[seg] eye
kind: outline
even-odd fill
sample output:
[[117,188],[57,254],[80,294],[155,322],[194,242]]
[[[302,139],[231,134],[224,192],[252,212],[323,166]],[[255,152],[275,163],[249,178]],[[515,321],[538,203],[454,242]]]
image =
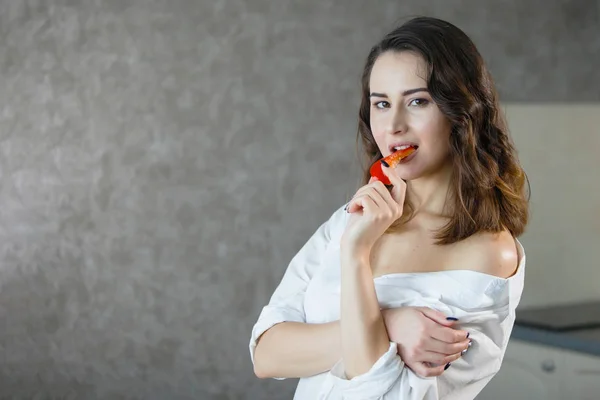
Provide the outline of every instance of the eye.
[[429,104],[429,100],[421,98],[417,98],[419,99],[414,99],[410,101],[409,106],[423,107]]
[[386,101],[380,101],[373,104],[375,108],[382,109],[389,108],[390,104]]

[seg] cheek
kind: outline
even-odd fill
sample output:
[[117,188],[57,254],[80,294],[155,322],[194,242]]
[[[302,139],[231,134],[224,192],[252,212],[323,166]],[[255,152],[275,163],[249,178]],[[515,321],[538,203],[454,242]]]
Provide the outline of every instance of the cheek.
[[420,131],[422,132],[422,139],[427,142],[431,146],[437,148],[442,151],[449,147],[450,126],[445,119],[439,118],[432,118],[424,123],[421,127]]
[[371,112],[370,121],[370,126],[372,134],[376,142],[380,148],[385,141],[385,133],[384,124],[380,117],[375,115]]

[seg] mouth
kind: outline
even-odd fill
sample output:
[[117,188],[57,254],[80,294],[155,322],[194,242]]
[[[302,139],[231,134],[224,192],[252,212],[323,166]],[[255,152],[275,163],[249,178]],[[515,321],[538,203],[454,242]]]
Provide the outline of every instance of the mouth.
[[402,144],[389,147],[392,150],[390,155],[380,159],[372,164],[370,171],[370,175],[378,178],[386,185],[390,185],[389,180],[382,170],[382,166],[389,168],[396,168],[400,163],[407,162],[413,158],[418,148],[418,146],[411,144]]
[[393,152],[393,153],[382,159],[380,161],[384,166],[394,168],[399,164],[403,162],[407,162],[409,160],[413,158],[417,150],[417,146],[411,145],[407,146],[396,146],[400,149]]
[[400,164],[406,163],[412,160],[415,156],[417,152],[418,148],[418,146],[410,146],[410,147],[415,150],[413,151],[409,154],[401,158],[398,162]]
[[415,144],[410,143],[408,144],[393,145],[389,147],[390,154],[392,154],[396,152],[405,150],[409,148],[413,148],[415,151],[417,150],[419,146]]

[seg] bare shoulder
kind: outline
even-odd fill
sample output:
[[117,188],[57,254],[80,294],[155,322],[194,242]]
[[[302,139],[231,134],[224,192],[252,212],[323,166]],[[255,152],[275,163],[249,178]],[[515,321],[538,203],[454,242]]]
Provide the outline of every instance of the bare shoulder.
[[511,233],[507,231],[497,233],[492,233],[486,232],[476,234],[465,240],[461,246],[457,247],[463,268],[473,270],[484,273],[503,278],[507,278],[511,276],[516,272],[519,262],[519,255],[516,242]]

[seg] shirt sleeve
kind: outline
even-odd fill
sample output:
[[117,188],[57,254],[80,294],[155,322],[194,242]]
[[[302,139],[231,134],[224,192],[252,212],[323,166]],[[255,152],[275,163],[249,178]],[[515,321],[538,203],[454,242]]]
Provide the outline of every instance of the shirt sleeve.
[[328,220],[321,225],[292,259],[287,268],[281,281],[271,297],[270,301],[262,310],[252,330],[249,346],[251,360],[254,365],[254,353],[258,339],[263,333],[276,324],[284,322],[305,322],[304,299],[307,286],[318,267],[332,237],[341,234],[347,214],[344,206],[335,211]]
[[368,372],[348,380],[344,373],[343,361],[339,361],[327,375],[317,398],[321,400],[343,399],[348,400],[463,400],[474,399],[499,370],[514,321],[514,312],[508,315],[505,310],[494,310],[470,310],[471,316],[454,309],[451,315],[460,316],[465,323],[461,328],[469,331],[473,344],[465,355],[452,363],[450,368],[439,377],[423,378],[417,375],[405,365],[397,353],[397,345],[391,341],[387,352],[378,360]]

